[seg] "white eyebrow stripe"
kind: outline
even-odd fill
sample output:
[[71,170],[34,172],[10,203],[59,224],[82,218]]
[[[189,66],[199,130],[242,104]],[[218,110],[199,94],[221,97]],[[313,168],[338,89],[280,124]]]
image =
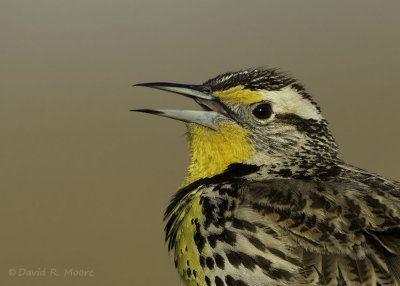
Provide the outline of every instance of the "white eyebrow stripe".
[[319,120],[323,119],[323,117],[315,105],[305,98],[295,90],[288,86],[278,91],[258,91],[264,98],[264,100],[271,102],[274,113],[284,114],[291,113],[295,114],[305,119],[312,119]]

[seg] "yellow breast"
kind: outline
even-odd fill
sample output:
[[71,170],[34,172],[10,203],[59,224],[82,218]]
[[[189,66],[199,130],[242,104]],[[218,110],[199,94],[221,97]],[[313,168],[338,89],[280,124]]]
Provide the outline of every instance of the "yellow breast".
[[179,274],[183,280],[186,286],[195,286],[204,284],[204,276],[203,271],[200,265],[200,254],[194,240],[194,236],[196,231],[196,223],[202,220],[202,211],[200,203],[199,205],[200,197],[200,193],[192,194],[193,196],[188,203],[177,219],[178,220],[183,219],[177,231],[177,234],[175,248],[175,259]]

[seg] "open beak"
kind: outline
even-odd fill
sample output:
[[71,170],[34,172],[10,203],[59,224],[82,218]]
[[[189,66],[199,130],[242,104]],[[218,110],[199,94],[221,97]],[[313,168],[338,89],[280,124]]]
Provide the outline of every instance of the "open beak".
[[130,111],[149,113],[162,116],[190,123],[196,123],[218,131],[219,130],[216,123],[219,119],[225,119],[229,118],[226,108],[219,100],[217,97],[211,96],[211,88],[207,85],[194,85],[173,83],[161,82],[153,82],[151,83],[146,83],[136,84],[133,86],[141,86],[153,88],[175,93],[194,99],[203,109],[203,111],[193,110],[156,109],[135,109]]

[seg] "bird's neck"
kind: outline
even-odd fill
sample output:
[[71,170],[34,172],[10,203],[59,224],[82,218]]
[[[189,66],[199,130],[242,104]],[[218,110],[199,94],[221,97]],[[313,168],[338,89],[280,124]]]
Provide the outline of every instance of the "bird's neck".
[[248,140],[248,131],[235,124],[228,124],[220,127],[220,131],[215,131],[205,127],[195,124],[187,124],[188,130],[187,140],[188,140],[191,159],[184,185],[187,185],[199,179],[213,176],[222,173],[231,164],[245,162],[253,153],[251,146]]

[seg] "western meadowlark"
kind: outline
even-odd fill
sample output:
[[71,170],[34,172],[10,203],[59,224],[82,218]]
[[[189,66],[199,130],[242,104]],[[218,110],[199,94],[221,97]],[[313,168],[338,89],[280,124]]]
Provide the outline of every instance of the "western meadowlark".
[[177,93],[194,99],[204,110],[192,111],[149,109],[133,110],[176,119],[186,122],[191,161],[185,182],[173,198],[165,213],[166,224],[165,231],[169,250],[174,249],[175,264],[185,285],[249,286],[268,285],[400,285],[400,183],[347,164],[338,156],[338,148],[318,105],[296,80],[274,69],[250,69],[222,74],[199,85],[190,85],[160,82],[137,84],[143,86]]

